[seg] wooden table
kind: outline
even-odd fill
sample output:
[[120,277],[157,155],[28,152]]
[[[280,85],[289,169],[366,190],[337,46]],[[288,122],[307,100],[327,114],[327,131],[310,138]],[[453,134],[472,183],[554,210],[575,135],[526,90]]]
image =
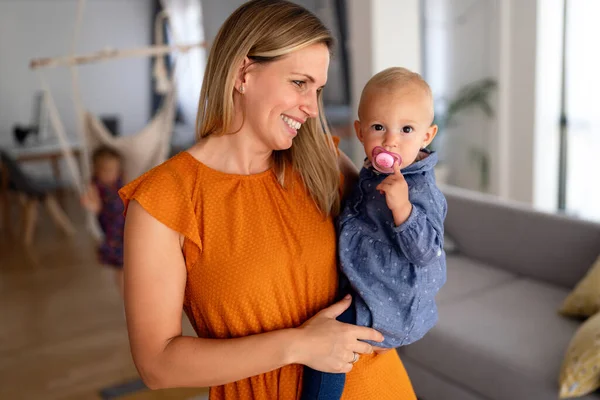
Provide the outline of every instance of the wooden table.
[[[42,142],[23,145],[14,145],[10,147],[4,147],[10,156],[18,162],[33,162],[46,161],[50,163],[54,178],[59,182],[61,178],[61,174],[59,162],[63,156],[62,149],[57,139],[53,139]],[[9,216],[10,210],[8,200],[8,172],[5,166],[0,162],[0,201],[3,205],[3,212],[2,223],[9,229]],[[77,160],[80,168],[82,167],[81,158],[81,148],[78,142],[72,141],[67,144]],[[60,190],[57,195],[59,201],[64,208],[64,191]]]

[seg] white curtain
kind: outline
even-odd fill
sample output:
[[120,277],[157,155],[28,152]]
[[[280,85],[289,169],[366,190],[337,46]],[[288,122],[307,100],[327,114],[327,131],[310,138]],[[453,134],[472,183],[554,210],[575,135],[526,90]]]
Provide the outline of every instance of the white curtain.
[[567,18],[566,91],[566,113],[568,118],[567,149],[566,205],[567,211],[582,218],[600,221],[600,188],[598,176],[600,169],[600,115],[598,109],[598,94],[600,90],[600,81],[597,76],[600,69],[600,56],[597,51],[590,51],[590,41],[594,37],[598,38],[600,34],[600,27],[596,21],[600,12],[600,3],[596,0],[580,0],[568,2]]
[[[198,100],[206,63],[206,50],[202,48],[196,48],[177,57],[177,68],[176,81],[178,96],[178,104],[185,120],[187,125],[193,126],[196,119]],[[168,33],[170,42],[184,44],[204,41],[204,30],[201,0],[161,0],[162,7],[167,11],[170,18],[170,29]]]

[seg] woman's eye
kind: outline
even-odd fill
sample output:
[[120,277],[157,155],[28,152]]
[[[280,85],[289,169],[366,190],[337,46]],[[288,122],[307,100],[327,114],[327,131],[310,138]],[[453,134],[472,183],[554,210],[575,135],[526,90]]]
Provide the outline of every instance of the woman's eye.
[[373,126],[372,124],[372,129],[376,131],[383,131],[384,129],[383,125],[379,124],[374,124]]
[[303,88],[306,83],[305,81],[297,80],[293,80],[292,82],[297,86],[300,88]]
[[402,132],[407,134],[413,132],[414,129],[410,126],[405,126],[402,128]]

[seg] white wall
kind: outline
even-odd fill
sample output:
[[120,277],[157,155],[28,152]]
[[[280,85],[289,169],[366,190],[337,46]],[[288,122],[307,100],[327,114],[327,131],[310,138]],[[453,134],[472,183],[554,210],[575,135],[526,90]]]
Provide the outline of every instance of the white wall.
[[[421,30],[419,0],[348,0],[349,33],[351,68],[351,81],[352,115],[351,122],[356,119],[360,95],[365,84],[373,75],[388,67],[401,66],[420,73],[422,68],[421,57]],[[362,162],[365,156],[363,148],[356,138],[352,138],[344,148],[350,148],[352,160],[359,166]]]
[[510,80],[501,79],[500,84],[507,85],[508,104],[507,113],[500,116],[503,123],[499,133],[507,138],[506,142],[509,162],[505,165],[500,165],[498,173],[505,176],[504,181],[508,183],[506,192],[500,193],[505,197],[522,202],[533,203],[534,193],[534,179],[536,99],[536,88],[541,86],[543,82],[536,82],[537,42],[537,1],[507,0],[510,5],[510,34],[508,40],[510,55],[509,60]]
[[[31,121],[35,92],[41,89],[39,82],[28,66],[30,59],[38,57],[67,55],[70,50],[78,0],[1,0],[0,5],[0,146],[12,143],[12,125],[17,124],[27,124]],[[120,60],[80,67],[81,92],[85,106],[96,114],[117,114],[121,119],[121,127],[124,134],[138,130],[148,121],[150,112],[150,61],[146,58]],[[93,52],[107,47],[126,48],[149,45],[151,38],[151,0],[87,0],[78,48],[79,53]],[[74,135],[76,124],[69,72],[64,68],[44,69],[68,133]]]

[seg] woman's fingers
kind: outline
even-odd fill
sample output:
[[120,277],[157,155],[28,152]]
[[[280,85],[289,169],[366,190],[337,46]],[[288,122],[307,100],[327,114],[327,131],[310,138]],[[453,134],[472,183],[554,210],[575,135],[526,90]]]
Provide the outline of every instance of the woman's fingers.
[[385,339],[382,334],[374,329],[366,327],[358,326],[354,326],[353,329],[352,335],[356,337],[357,340],[365,340],[377,342],[381,342]]
[[364,341],[379,342],[383,341],[383,335],[374,329],[340,322],[335,319],[351,305],[351,297],[347,296],[342,300],[323,310],[306,322],[301,328],[305,339],[301,341],[302,345],[299,352],[302,355],[299,362],[321,371],[330,372],[348,372],[362,354],[369,354],[373,352],[372,346]]
[[345,356],[344,359],[347,363],[354,364],[355,360],[357,361],[360,356],[357,353],[349,351]]
[[373,346],[367,343],[359,341],[357,341],[355,345],[352,346],[351,350],[356,353],[361,354],[369,354],[373,353]]
[[326,308],[322,312],[324,316],[334,319],[340,315],[350,306],[351,302],[351,295],[346,295],[343,299]]

